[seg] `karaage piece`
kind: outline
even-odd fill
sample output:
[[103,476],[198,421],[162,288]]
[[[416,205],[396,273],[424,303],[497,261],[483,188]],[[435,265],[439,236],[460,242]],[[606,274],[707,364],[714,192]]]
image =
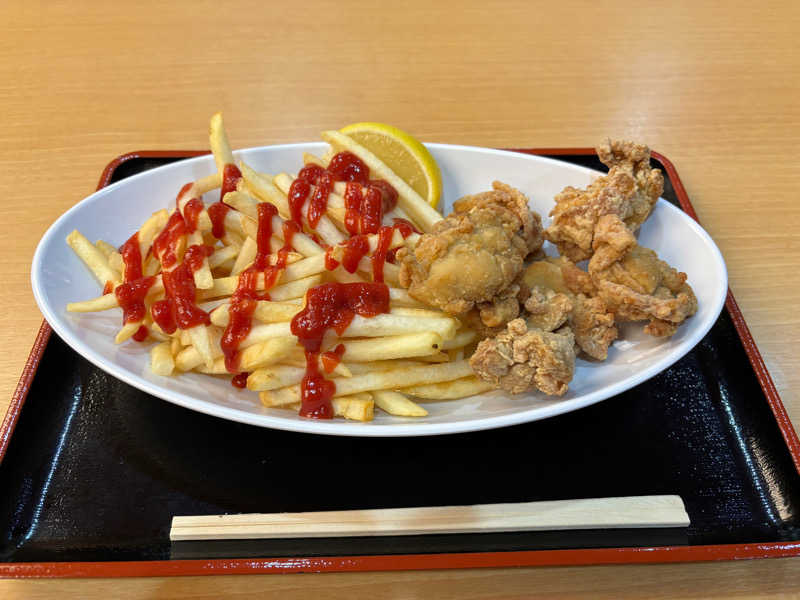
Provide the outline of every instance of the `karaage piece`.
[[576,342],[582,351],[589,356],[598,360],[605,360],[608,355],[608,349],[618,336],[618,332],[615,322],[615,317],[606,304],[600,297],[591,298],[579,293],[575,298],[573,310],[570,316],[570,326],[575,337]]
[[[532,289],[531,298],[524,304],[531,314],[528,320],[529,324],[534,316],[534,312],[543,312],[542,301],[537,301],[538,307],[534,306],[534,299],[544,297],[545,304],[550,304],[548,310],[557,314],[567,306],[563,299],[567,299],[570,303],[566,318],[580,349],[590,357],[600,360],[606,360],[609,347],[618,334],[613,313],[608,308],[602,299],[595,297],[596,290],[589,275],[565,258],[550,258],[532,263],[526,270],[521,280]],[[540,290],[537,295],[533,290]]]
[[563,395],[567,390],[574,373],[575,354],[575,344],[573,334],[567,326],[553,332],[547,332],[537,328],[529,328],[524,319],[518,318],[508,323],[506,330],[495,337],[482,340],[470,360],[471,367],[480,378],[491,383],[496,387],[514,394],[536,389],[550,395]]
[[[456,315],[464,314],[478,304],[511,297],[503,294],[523,269],[525,258],[540,249],[544,241],[540,215],[528,209],[528,200],[521,192],[503,183],[493,182],[493,190],[465,197],[455,202],[453,213],[435,224],[431,232],[422,236],[413,249],[404,248],[397,252],[397,262],[400,267],[399,280],[413,298]],[[513,302],[508,301],[499,309],[505,316],[513,310]]]
[[592,245],[596,225],[599,218],[609,214],[617,215],[631,231],[636,231],[649,215],[663,190],[663,176],[660,170],[649,168],[650,152],[647,146],[627,141],[610,141],[596,149],[600,160],[610,168],[609,173],[593,182],[584,190],[568,187],[555,197],[556,205],[551,212],[552,223],[545,231],[546,238],[557,246],[560,253],[575,262],[590,258],[593,252]]
[[566,294],[557,292],[549,288],[538,286],[534,286],[531,290],[530,297],[525,301],[524,306],[528,314],[525,320],[528,326],[546,331],[552,331],[557,329],[566,322],[572,312],[574,304],[570,297]]
[[588,266],[588,271],[598,295],[615,315],[618,321],[650,321],[643,331],[657,337],[671,336],[677,329],[678,325],[697,311],[697,300],[692,289],[686,282],[687,276],[660,259],[653,250],[638,245],[632,233],[616,215],[606,215],[598,220],[593,244],[595,252]]

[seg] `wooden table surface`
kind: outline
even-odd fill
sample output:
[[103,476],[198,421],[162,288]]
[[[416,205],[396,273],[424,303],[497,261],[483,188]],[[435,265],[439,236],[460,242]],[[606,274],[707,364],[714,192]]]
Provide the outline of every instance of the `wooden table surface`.
[[[232,142],[238,147],[318,139],[318,131],[362,120],[388,121],[412,132],[422,140],[499,147],[588,146],[610,135],[642,140],[674,161],[702,222],[719,245],[727,261],[731,285],[795,426],[800,424],[800,363],[794,342],[800,338],[800,260],[797,147],[800,142],[800,13],[795,2],[739,3],[678,2],[661,4],[580,2],[433,3],[257,2],[48,3],[9,1],[0,3],[0,163],[4,172],[0,180],[0,256],[2,323],[0,330],[0,414],[4,413],[41,320],[29,285],[30,261],[41,235],[58,216],[93,190],[100,172],[111,158],[133,149],[207,148],[207,117],[223,109]],[[351,598],[520,598],[541,594],[548,597],[789,597],[800,593],[800,559],[703,564],[384,573],[119,580],[1,581],[0,597],[171,597],[193,598],[260,592],[290,598],[347,596]]]

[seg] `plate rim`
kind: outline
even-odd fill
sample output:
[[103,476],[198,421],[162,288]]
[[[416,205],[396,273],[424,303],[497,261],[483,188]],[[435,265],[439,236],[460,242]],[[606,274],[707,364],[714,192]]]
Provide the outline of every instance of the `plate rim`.
[[[194,163],[212,160],[208,153],[204,152],[193,157],[144,171],[102,187],[79,201],[58,217],[49,227],[38,243],[32,262],[31,281],[35,299],[47,322],[65,343],[100,369],[144,392],[183,407],[216,417],[255,426],[296,432],[355,437],[408,437],[455,434],[510,426],[558,416],[611,398],[653,377],[679,360],[695,347],[714,325],[725,303],[728,277],[724,258],[712,238],[700,225],[695,216],[659,198],[658,205],[677,212],[701,239],[721,269],[723,280],[713,306],[712,317],[686,341],[680,350],[670,354],[634,376],[579,397],[543,407],[532,407],[512,413],[454,422],[355,423],[336,420],[331,422],[294,420],[262,413],[250,413],[170,390],[125,370],[116,368],[113,362],[104,358],[88,344],[74,337],[60,317],[44,300],[39,278],[44,251],[60,224],[66,220],[86,202],[111,194],[119,187],[152,174],[156,170],[171,170]],[[430,148],[450,149],[496,155],[526,156],[529,160],[563,166],[565,161],[532,153],[528,150],[507,150],[455,144],[425,143]],[[290,151],[314,145],[325,146],[324,142],[317,141],[257,146],[238,150],[234,154],[267,150]],[[142,152],[123,155],[108,165],[104,173],[117,161],[122,162],[146,153]],[[570,168],[589,173],[602,173],[582,165],[570,164]]]

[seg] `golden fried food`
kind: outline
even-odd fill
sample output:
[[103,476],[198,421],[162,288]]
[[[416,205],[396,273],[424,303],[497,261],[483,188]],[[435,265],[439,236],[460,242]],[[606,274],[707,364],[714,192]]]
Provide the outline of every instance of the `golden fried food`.
[[[569,308],[567,314],[569,324],[579,348],[590,357],[600,360],[606,360],[609,347],[618,334],[614,317],[602,299],[596,297],[596,290],[589,275],[565,258],[550,258],[532,263],[526,270],[522,280],[533,290],[539,290],[539,298],[544,290],[546,301],[552,303],[562,297],[569,300]],[[524,304],[533,317],[533,299],[536,295],[532,293],[531,299]]]
[[535,327],[530,328],[524,319],[518,318],[508,323],[506,330],[494,337],[482,340],[470,360],[470,366],[479,377],[499,388],[514,394],[523,392],[535,388],[549,395],[563,395],[566,391],[574,373],[575,353],[575,344],[574,337],[568,326],[553,332],[549,332]]
[[551,212],[552,223],[545,231],[546,238],[557,246],[560,253],[575,262],[592,257],[592,245],[598,218],[610,214],[617,215],[631,231],[636,231],[649,215],[663,190],[663,176],[660,170],[649,168],[650,151],[647,146],[627,141],[610,141],[596,149],[600,160],[610,168],[609,173],[593,182],[584,190],[568,187],[555,197],[556,205]]
[[[540,216],[528,208],[528,199],[518,190],[499,182],[493,182],[493,190],[462,198],[454,203],[454,212],[434,225],[431,233],[423,235],[413,249],[404,248],[397,252],[397,260],[400,267],[399,280],[413,298],[456,315],[462,315],[480,303],[493,302],[495,298],[510,298],[505,292],[523,269],[525,258],[542,247],[543,235]],[[510,311],[513,303],[510,302],[497,310]],[[490,322],[497,322],[489,317]]]
[[639,321],[650,320],[644,332],[657,337],[674,335],[678,325],[697,311],[697,300],[692,289],[686,282],[686,274],[678,271],[660,259],[653,250],[638,245],[632,233],[616,215],[607,215],[599,219],[593,244],[595,252],[588,266],[588,271],[598,295],[615,315],[617,321]]

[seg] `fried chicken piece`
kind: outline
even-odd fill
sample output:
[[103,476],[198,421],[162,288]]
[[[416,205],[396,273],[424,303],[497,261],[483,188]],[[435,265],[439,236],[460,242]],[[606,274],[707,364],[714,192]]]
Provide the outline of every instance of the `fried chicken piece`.
[[618,331],[615,325],[615,318],[601,298],[591,298],[579,293],[575,298],[574,306],[570,318],[570,325],[575,337],[576,342],[582,351],[591,357],[601,361],[607,359],[608,349],[612,343],[618,336]]
[[560,257],[532,263],[525,271],[523,281],[533,289],[545,289],[549,299],[564,298],[569,300],[568,322],[579,348],[590,357],[600,360],[606,360],[609,347],[618,334],[613,315],[601,298],[595,297],[596,289],[589,275],[565,258]]
[[518,318],[509,322],[505,331],[492,338],[482,340],[470,360],[470,365],[477,375],[497,387],[513,394],[520,393],[535,388],[549,395],[564,395],[574,374],[575,350],[574,337],[567,326],[555,332],[549,332],[536,328],[529,328],[524,319]]
[[[478,304],[493,301],[501,296],[522,271],[525,258],[540,249],[543,243],[543,234],[540,215],[528,209],[528,199],[519,191],[503,183],[493,182],[493,190],[462,198],[454,203],[454,212],[434,225],[431,233],[421,236],[414,249],[402,248],[397,252],[397,262],[400,267],[399,277],[401,285],[408,288],[411,296],[427,304],[436,306],[451,314],[462,315]],[[507,314],[513,311],[512,303],[508,302],[501,309]]]
[[617,215],[631,231],[636,231],[649,215],[663,190],[663,176],[660,170],[649,168],[650,151],[647,146],[627,141],[609,141],[596,149],[600,160],[610,168],[609,173],[593,182],[584,190],[568,187],[555,197],[556,205],[551,212],[552,223],[545,232],[546,238],[557,246],[560,253],[575,262],[590,258],[592,254],[592,246],[596,224],[600,217],[610,214]]
[[660,259],[653,250],[638,245],[632,233],[617,215],[605,215],[598,220],[593,245],[595,252],[588,266],[589,274],[598,291],[598,295],[614,313],[618,321],[637,321],[650,320],[644,332],[657,337],[674,335],[678,325],[697,311],[697,300],[692,289],[686,282],[686,274],[678,271]]
[[524,304],[527,313],[526,322],[528,326],[547,331],[554,331],[566,322],[572,312],[574,304],[568,295],[562,293],[558,293],[552,289],[539,286],[531,288],[531,294]]

